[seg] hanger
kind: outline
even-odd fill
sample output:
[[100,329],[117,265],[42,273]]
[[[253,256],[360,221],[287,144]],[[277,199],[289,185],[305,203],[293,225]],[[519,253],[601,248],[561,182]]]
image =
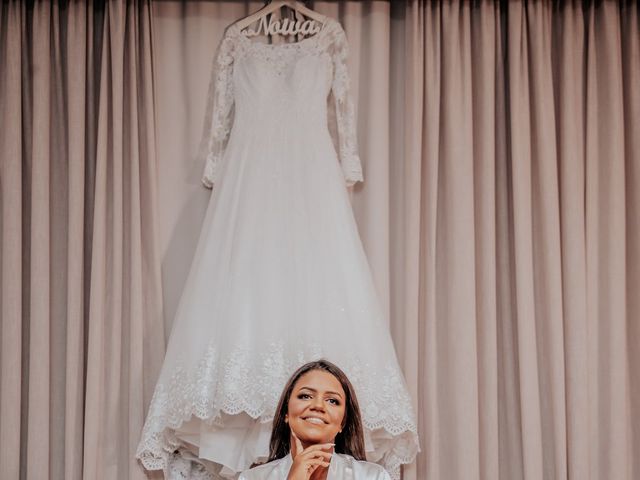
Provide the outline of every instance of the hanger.
[[239,20],[236,24],[239,29],[243,30],[250,25],[269,14],[285,6],[302,14],[322,24],[326,21],[326,17],[323,15],[305,6],[303,2],[291,0],[280,0],[278,1],[272,1],[256,12],[243,19]]

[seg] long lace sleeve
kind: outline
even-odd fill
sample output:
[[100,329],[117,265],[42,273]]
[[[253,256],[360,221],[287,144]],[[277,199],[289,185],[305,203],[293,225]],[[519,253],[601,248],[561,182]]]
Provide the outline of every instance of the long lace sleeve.
[[213,105],[210,111],[211,115],[211,123],[208,133],[209,137],[207,143],[206,162],[202,178],[202,184],[211,189],[218,178],[221,160],[226,147],[227,140],[233,123],[233,112],[234,98],[232,77],[233,73],[233,39],[226,33],[217,51],[212,70],[212,86],[210,93]]
[[348,46],[346,36],[343,29],[339,27],[335,36],[333,48],[333,60],[334,70],[332,86],[332,90],[335,101],[336,119],[339,144],[339,155],[346,182],[348,186],[364,180],[357,145],[355,111],[350,92],[350,81],[347,66]]

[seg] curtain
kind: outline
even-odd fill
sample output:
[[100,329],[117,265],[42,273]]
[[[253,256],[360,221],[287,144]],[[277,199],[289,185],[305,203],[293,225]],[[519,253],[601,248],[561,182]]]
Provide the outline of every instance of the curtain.
[[416,387],[423,452],[417,463],[418,479],[631,479],[640,477],[640,402],[638,381],[640,312],[638,301],[640,267],[639,210],[640,62],[637,2],[412,2],[406,5],[405,45],[407,62],[398,86],[405,92],[395,114],[405,120],[403,151],[389,160],[394,169],[391,203],[397,226],[390,235],[395,239],[390,270],[399,278],[392,317],[398,348],[408,366],[409,382]]
[[0,8],[0,188],[1,228],[0,429],[0,477],[4,479],[103,479],[146,478],[133,456],[164,348],[164,332],[158,326],[162,311],[157,234],[157,191],[151,39],[150,2],[3,2]]

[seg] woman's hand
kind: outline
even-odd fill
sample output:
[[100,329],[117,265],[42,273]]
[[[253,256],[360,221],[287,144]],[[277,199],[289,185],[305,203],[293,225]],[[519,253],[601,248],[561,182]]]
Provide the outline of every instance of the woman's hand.
[[331,443],[312,445],[304,449],[301,442],[295,434],[291,432],[295,442],[295,453],[292,448],[293,463],[288,475],[287,480],[309,480],[311,476],[319,467],[323,467],[328,468],[332,454],[326,450],[332,449],[334,445]]

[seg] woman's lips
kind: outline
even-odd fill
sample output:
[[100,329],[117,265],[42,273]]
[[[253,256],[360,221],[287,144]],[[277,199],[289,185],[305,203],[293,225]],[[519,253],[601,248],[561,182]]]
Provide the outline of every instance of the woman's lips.
[[318,417],[303,417],[303,421],[304,420],[315,425],[324,425],[328,422],[326,422],[322,419]]

